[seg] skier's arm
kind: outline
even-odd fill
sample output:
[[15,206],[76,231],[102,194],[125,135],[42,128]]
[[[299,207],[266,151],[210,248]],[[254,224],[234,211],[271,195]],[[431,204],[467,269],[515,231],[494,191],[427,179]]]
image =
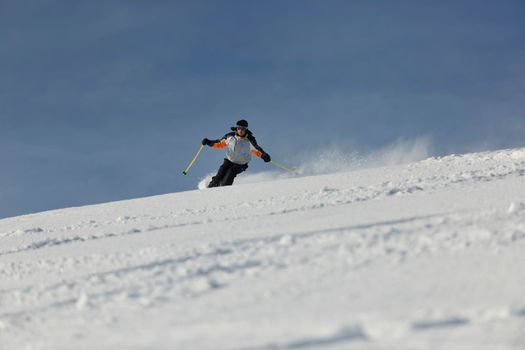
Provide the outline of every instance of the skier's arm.
[[263,153],[260,151],[255,149],[251,149],[250,152],[251,153],[260,158],[262,157]]
[[256,149],[254,149],[250,150],[251,153],[262,159],[266,162],[270,162],[271,160],[271,158],[269,154],[263,151],[260,151]]
[[227,139],[229,135],[230,134],[226,134],[225,136],[220,139],[216,140],[210,140],[206,138],[202,140],[202,145],[208,145],[209,147],[216,148],[224,148],[228,146],[228,142]]
[[250,140],[251,148],[250,152],[258,157],[263,159],[265,162],[269,162],[271,159],[269,155],[258,145],[256,140],[254,136],[249,134],[248,138],[249,142]]
[[224,148],[228,147],[229,141],[228,141],[231,136],[232,138],[235,134],[235,132],[231,132],[226,134],[219,140],[214,140],[212,145],[209,145],[213,148]]
[[248,138],[252,147],[252,151],[256,151],[260,152],[258,153],[251,152],[253,153],[259,157],[261,156],[257,154],[263,154],[265,153],[263,149],[259,146],[255,138],[252,134],[248,134],[247,138]]
[[222,148],[226,148],[228,145],[228,141],[226,139],[222,139],[220,140],[215,140],[215,144],[214,142],[210,147],[214,148],[218,148],[218,149]]

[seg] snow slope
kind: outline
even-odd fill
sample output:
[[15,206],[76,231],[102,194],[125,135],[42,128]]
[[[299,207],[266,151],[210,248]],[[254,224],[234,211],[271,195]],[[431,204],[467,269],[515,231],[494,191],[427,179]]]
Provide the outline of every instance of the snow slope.
[[412,164],[211,189],[48,212],[0,220],[0,349],[397,349],[525,349],[525,148],[493,152],[432,158]]

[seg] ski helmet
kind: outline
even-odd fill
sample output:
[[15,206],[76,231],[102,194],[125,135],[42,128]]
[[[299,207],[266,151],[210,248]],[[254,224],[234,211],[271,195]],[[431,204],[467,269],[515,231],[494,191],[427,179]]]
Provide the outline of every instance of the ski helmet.
[[236,126],[231,127],[231,128],[234,132],[237,128],[242,128],[247,129],[248,127],[248,122],[246,120],[242,119],[238,121],[237,120]]
[[246,120],[243,119],[238,121],[237,120],[236,127],[241,127],[248,128],[248,122]]

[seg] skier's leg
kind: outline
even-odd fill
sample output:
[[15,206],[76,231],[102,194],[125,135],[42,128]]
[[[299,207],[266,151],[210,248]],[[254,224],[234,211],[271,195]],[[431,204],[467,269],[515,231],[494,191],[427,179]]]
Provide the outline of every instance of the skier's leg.
[[235,177],[239,174],[246,170],[248,167],[247,163],[243,165],[235,164],[227,171],[220,184],[220,186],[228,186],[232,185]]
[[217,173],[212,179],[208,186],[209,188],[212,187],[218,187],[227,173],[230,168],[235,164],[226,159],[225,158],[223,163],[220,167]]

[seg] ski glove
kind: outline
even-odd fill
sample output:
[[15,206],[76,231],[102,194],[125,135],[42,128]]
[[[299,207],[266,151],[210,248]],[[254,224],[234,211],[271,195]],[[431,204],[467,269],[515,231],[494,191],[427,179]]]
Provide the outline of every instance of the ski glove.
[[269,154],[265,153],[263,153],[261,157],[264,161],[265,162],[270,162],[271,160],[271,158]]
[[214,144],[213,141],[210,140],[206,138],[205,137],[202,141],[202,145],[206,145],[211,146]]

